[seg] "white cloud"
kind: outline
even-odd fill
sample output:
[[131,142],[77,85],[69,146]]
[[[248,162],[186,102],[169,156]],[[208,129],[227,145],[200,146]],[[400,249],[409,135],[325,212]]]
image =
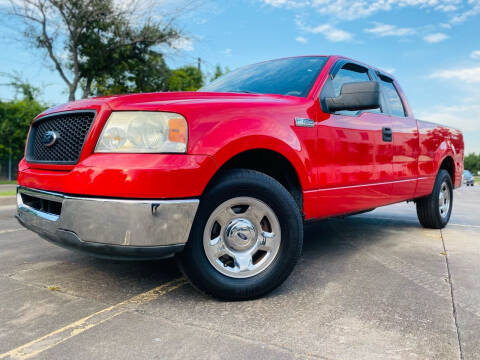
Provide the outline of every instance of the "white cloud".
[[401,37],[408,36],[415,34],[417,32],[411,28],[400,28],[394,25],[385,24],[381,23],[375,23],[375,25],[373,28],[369,28],[364,30],[365,32],[373,34],[380,37],[393,36]]
[[300,43],[305,44],[309,41],[304,37],[302,36],[298,36],[295,40]]
[[330,24],[321,24],[314,27],[305,25],[298,15],[295,20],[297,27],[303,31],[308,33],[317,34],[321,34],[328,40],[333,42],[337,42],[350,41],[353,39],[353,35],[346,31],[337,28]]
[[394,74],[396,71],[396,69],[394,68],[390,68],[386,67],[388,68],[382,68],[384,71],[390,74]]
[[471,7],[464,11],[455,15],[451,20],[451,23],[456,24],[464,22],[471,17],[478,15],[480,12],[480,1],[478,0],[468,0],[468,5],[471,6]]
[[306,1],[298,0],[299,1],[293,0],[263,0],[264,3],[275,7],[283,7],[281,6],[290,7],[303,7],[309,5],[310,1]]
[[449,36],[443,33],[434,33],[428,35],[423,38],[426,42],[431,43],[436,43],[441,42],[449,38]]
[[476,51],[472,51],[470,55],[471,58],[474,59],[480,59],[480,50],[474,50]]
[[223,54],[227,56],[231,56],[232,52],[232,49],[231,48],[227,48],[221,52],[223,53]]
[[417,114],[416,117],[422,120],[430,121],[457,128],[465,132],[480,131],[480,123],[478,120],[480,117],[480,104],[476,103],[465,103],[461,104],[457,104],[450,106],[436,106],[426,111],[422,111]]
[[185,38],[181,38],[174,40],[172,43],[172,48],[177,49],[175,50],[189,51],[193,51],[194,49],[193,41],[191,39]]
[[336,28],[329,24],[322,24],[308,30],[306,30],[314,34],[321,34],[325,36],[325,38],[333,42],[337,42],[348,41],[352,39],[353,35],[346,31]]
[[353,20],[361,18],[365,18],[379,12],[385,12],[406,7],[438,11],[449,14],[453,23],[460,23],[473,16],[480,13],[480,1],[476,0],[372,0],[257,0],[271,6],[294,9],[309,8],[315,10],[321,14],[326,15],[343,20]]
[[441,11],[446,12],[452,12],[457,10],[459,8],[455,5],[451,4],[442,4],[438,6],[434,9]]
[[474,67],[472,68],[467,68],[449,69],[439,70],[434,72],[429,76],[432,78],[442,79],[449,80],[454,80],[466,83],[480,83],[480,67]]

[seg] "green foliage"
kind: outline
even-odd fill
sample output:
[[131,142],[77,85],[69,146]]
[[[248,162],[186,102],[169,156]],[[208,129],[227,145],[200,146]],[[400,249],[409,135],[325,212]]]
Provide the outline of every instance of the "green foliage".
[[9,85],[13,86],[17,93],[21,93],[23,98],[10,101],[0,101],[0,159],[8,159],[10,152],[14,159],[18,159],[22,157],[24,152],[25,142],[31,121],[47,107],[33,98],[38,95],[40,90],[23,81],[17,76]]
[[152,92],[159,91],[168,91],[168,79],[171,73],[164,60],[162,55],[153,52],[143,54],[141,57],[125,62],[117,66],[114,72],[100,76],[96,76],[93,82],[92,93],[96,95],[107,95],[127,93]]
[[[68,88],[69,100],[75,100],[77,89],[81,86],[84,98],[94,93],[99,94],[164,90],[169,74],[159,47],[170,44],[182,37],[172,24],[178,13],[162,16],[162,24],[147,14],[142,1],[120,2],[113,0],[22,0],[11,2],[13,14],[22,19],[25,25],[24,32],[25,38],[39,49],[45,51],[53,66]],[[59,56],[60,51],[65,54]]]
[[7,159],[11,150],[13,158],[20,158],[24,152],[25,142],[29,127],[32,120],[46,108],[43,105],[34,100],[22,99],[24,100],[15,100],[7,102],[0,101],[0,158]]
[[171,75],[168,80],[168,91],[195,91],[202,87],[204,82],[202,73],[197,67],[193,66],[186,66],[173,70]]
[[1,84],[6,86],[13,87],[15,91],[15,98],[16,100],[20,94],[24,100],[32,101],[40,95],[40,88],[35,87],[26,81],[24,81],[19,73],[7,74],[9,73],[0,73],[0,75],[10,79],[8,83]]
[[0,185],[13,185],[17,184],[17,181],[15,180],[10,180],[12,181],[6,180],[1,180],[0,178]]
[[92,28],[87,30],[81,38],[80,56],[84,61],[80,63],[80,72],[82,79],[82,85],[85,97],[91,94],[102,95],[143,92],[162,91],[167,91],[167,80],[170,75],[170,71],[167,66],[162,55],[158,50],[158,45],[171,42],[181,36],[176,30],[170,27],[163,28],[159,25],[149,22],[138,28],[133,27],[126,18],[118,17],[113,19],[107,18],[96,24],[92,24]]
[[230,70],[228,67],[223,68],[225,69],[223,71],[222,68],[220,65],[216,65],[215,71],[211,79],[211,81],[213,81],[225,74],[231,71]]
[[480,171],[480,154],[471,153],[465,157],[464,160],[464,167],[465,169],[470,171],[475,175],[477,175],[478,171]]

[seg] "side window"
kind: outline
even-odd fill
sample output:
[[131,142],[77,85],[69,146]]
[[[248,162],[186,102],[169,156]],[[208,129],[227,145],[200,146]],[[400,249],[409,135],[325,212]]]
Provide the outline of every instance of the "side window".
[[340,69],[332,80],[332,84],[334,93],[334,97],[339,96],[343,84],[351,82],[355,82],[370,81],[369,75],[368,74],[368,70],[363,68],[359,66],[356,66],[352,64],[346,64]]
[[[354,82],[358,82],[371,81],[369,74],[368,69],[358,65],[351,63],[347,63],[336,73],[334,78],[329,77],[323,88],[321,98],[323,99],[327,97],[338,97],[340,94],[342,86],[346,83]],[[336,114],[343,115],[355,116],[360,114],[362,112],[356,111],[345,111],[337,111]],[[362,111],[363,112],[374,112],[376,113],[381,112],[380,109],[372,109],[374,110]]]
[[381,84],[383,95],[385,99],[389,105],[393,116],[402,117],[406,116],[402,101],[393,83],[393,80],[389,78],[382,75],[378,75],[381,81]]

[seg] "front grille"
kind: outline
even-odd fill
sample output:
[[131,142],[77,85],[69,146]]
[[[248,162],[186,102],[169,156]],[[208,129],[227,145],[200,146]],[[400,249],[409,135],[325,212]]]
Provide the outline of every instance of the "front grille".
[[[86,138],[95,116],[95,112],[91,111],[83,111],[81,112],[70,112],[47,116],[39,119],[32,124],[27,146],[26,156],[27,162],[58,164],[76,164],[79,158]],[[48,146],[41,142],[45,135],[49,130],[54,132],[59,135],[53,145]]]

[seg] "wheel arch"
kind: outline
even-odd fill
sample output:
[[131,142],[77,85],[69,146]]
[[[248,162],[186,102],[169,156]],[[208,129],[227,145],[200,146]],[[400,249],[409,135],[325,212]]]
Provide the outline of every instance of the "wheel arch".
[[285,187],[293,197],[302,214],[303,212],[303,187],[301,179],[292,161],[280,152],[266,148],[251,148],[237,153],[224,161],[217,170],[210,180],[204,191],[206,191],[227,171],[231,169],[248,169],[258,171],[272,177]]
[[456,173],[455,164],[453,157],[450,155],[446,155],[442,160],[438,169],[437,173],[437,175],[439,171],[443,169],[447,171],[451,177],[452,183],[455,183],[455,177]]

